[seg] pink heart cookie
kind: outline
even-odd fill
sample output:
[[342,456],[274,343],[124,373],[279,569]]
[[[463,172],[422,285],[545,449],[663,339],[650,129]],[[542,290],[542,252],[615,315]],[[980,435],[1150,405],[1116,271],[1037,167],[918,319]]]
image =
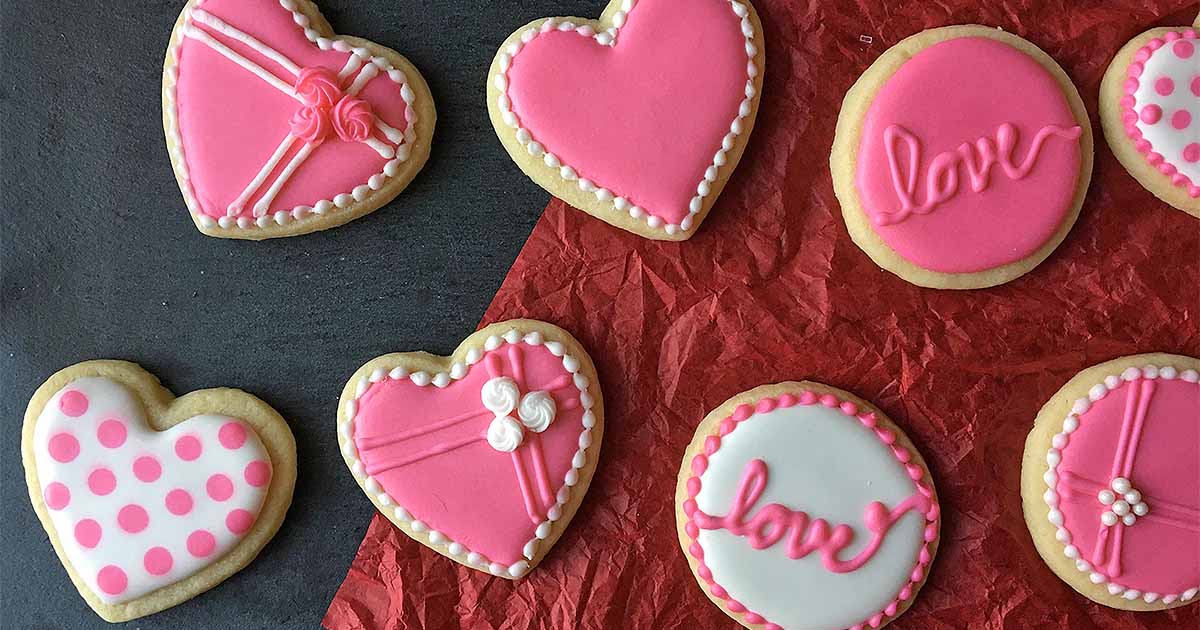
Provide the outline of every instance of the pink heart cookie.
[[253,240],[301,234],[337,226],[377,209],[401,192],[426,162],[436,116],[431,97],[422,75],[400,54],[363,39],[336,36],[314,5],[306,0],[190,0],[177,21],[166,56],[163,79],[164,124],[169,152],[183,196],[196,225],[205,235]]
[[486,327],[465,339],[451,357],[437,357],[421,352],[389,354],[370,361],[356,372],[343,391],[338,416],[338,434],[343,456],[361,488],[384,515],[409,536],[463,565],[507,578],[521,578],[544,557],[570,521],[587,490],[599,455],[604,410],[594,368],[585,351],[568,333],[552,325],[530,320],[512,320]]
[[761,25],[751,5],[743,0],[612,0],[599,19],[555,18],[536,20],[510,36],[499,49],[489,73],[488,104],[494,128],[511,156],[532,180],[566,202],[613,225],[652,239],[685,240],[695,233],[738,162],[750,134],[758,108],[764,62]]
[[228,389],[203,390],[175,399],[154,377],[134,364],[117,361],[89,361],[66,368],[47,380],[31,399],[24,422],[22,450],[31,500],[61,560],[82,596],[100,616],[112,622],[129,620],[168,608],[212,587],[249,563],[278,529],[291,498],[295,477],[295,444],[286,423],[265,403],[240,391]]

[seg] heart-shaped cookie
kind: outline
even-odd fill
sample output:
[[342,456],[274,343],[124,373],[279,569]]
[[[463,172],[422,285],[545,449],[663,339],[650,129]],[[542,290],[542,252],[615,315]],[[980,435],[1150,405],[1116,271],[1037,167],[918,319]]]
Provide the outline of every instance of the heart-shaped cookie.
[[740,158],[755,121],[764,65],[762,28],[751,5],[743,0],[612,0],[599,19],[553,18],[536,20],[511,35],[500,48],[488,73],[488,104],[493,126],[512,158],[532,180],[567,203],[614,225],[652,239],[684,240],[690,237],[705,217]]
[[342,454],[361,488],[384,515],[409,536],[461,564],[505,578],[520,578],[541,560],[566,528],[587,490],[599,455],[604,410],[594,367],[583,347],[566,332],[550,324],[529,320],[511,320],[486,327],[465,339],[450,357],[437,357],[421,351],[380,356],[361,367],[347,383],[340,401],[337,424]]
[[290,503],[296,475],[294,439],[285,421],[263,401],[235,389],[198,390],[177,399],[152,376],[133,363],[101,360],[76,364],[53,375],[36,391],[27,408],[22,435],[22,452],[30,499],[59,557],[81,595],[100,616],[112,623],[137,618],[174,606],[218,584],[250,562],[277,530]]
[[337,226],[375,210],[399,194],[423,166],[428,155],[436,116],[431,96],[421,73],[399,53],[362,39],[335,35],[313,3],[303,0],[190,0],[176,23],[166,55],[163,78],[163,115],[168,149],[183,196],[197,228],[206,235],[255,240],[301,234]]

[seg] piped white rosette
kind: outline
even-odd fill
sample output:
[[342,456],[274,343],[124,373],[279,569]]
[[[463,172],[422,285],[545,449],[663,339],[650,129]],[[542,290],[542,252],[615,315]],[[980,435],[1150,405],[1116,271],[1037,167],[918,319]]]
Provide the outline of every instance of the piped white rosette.
[[[487,439],[490,446],[500,452],[513,452],[523,443],[525,430],[537,433],[545,432],[556,416],[556,405],[553,398],[547,392],[539,390],[531,391],[522,396],[516,383],[509,377],[494,377],[486,382],[481,389],[481,400],[485,407],[495,415],[487,430]],[[511,415],[516,411],[519,421]]]

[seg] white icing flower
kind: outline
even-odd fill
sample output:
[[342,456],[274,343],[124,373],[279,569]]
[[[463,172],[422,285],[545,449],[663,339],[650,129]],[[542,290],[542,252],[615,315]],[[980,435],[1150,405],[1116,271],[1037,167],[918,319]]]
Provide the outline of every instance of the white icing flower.
[[521,399],[518,412],[521,421],[527,429],[536,433],[540,433],[546,430],[556,417],[556,404],[552,396],[544,391],[534,391],[528,393]]
[[1101,523],[1107,527],[1112,527],[1119,522],[1127,526],[1131,526],[1135,524],[1138,518],[1147,515],[1150,507],[1143,501],[1142,493],[1133,487],[1129,479],[1122,477],[1116,477],[1110,481],[1110,488],[1103,489],[1098,493],[1097,497],[1101,504],[1108,507],[1100,515]]
[[495,377],[486,382],[481,389],[481,401],[486,408],[498,417],[506,416],[512,413],[517,407],[520,398],[520,394],[517,384],[509,377]]
[[487,433],[487,439],[490,446],[499,452],[512,452],[520,446],[523,440],[523,430],[521,424],[509,415],[497,415],[490,424]]

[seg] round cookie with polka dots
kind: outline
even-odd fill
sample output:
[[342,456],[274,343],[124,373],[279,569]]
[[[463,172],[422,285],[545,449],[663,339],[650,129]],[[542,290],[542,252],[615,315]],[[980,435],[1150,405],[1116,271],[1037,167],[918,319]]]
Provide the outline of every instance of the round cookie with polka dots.
[[1163,201],[1196,217],[1200,217],[1200,40],[1196,26],[1152,29],[1132,39],[1115,56],[1102,81],[1100,100],[1101,119],[1105,135],[1114,153],[1126,169],[1148,190]]
[[79,363],[54,374],[36,391],[27,408],[22,435],[22,453],[30,498],[62,564],[81,595],[100,616],[111,622],[130,620],[171,607],[216,585],[249,563],[277,531],[290,503],[296,475],[295,441],[285,421],[266,403],[237,389],[198,390],[176,399],[155,377],[133,363],[103,360]]

